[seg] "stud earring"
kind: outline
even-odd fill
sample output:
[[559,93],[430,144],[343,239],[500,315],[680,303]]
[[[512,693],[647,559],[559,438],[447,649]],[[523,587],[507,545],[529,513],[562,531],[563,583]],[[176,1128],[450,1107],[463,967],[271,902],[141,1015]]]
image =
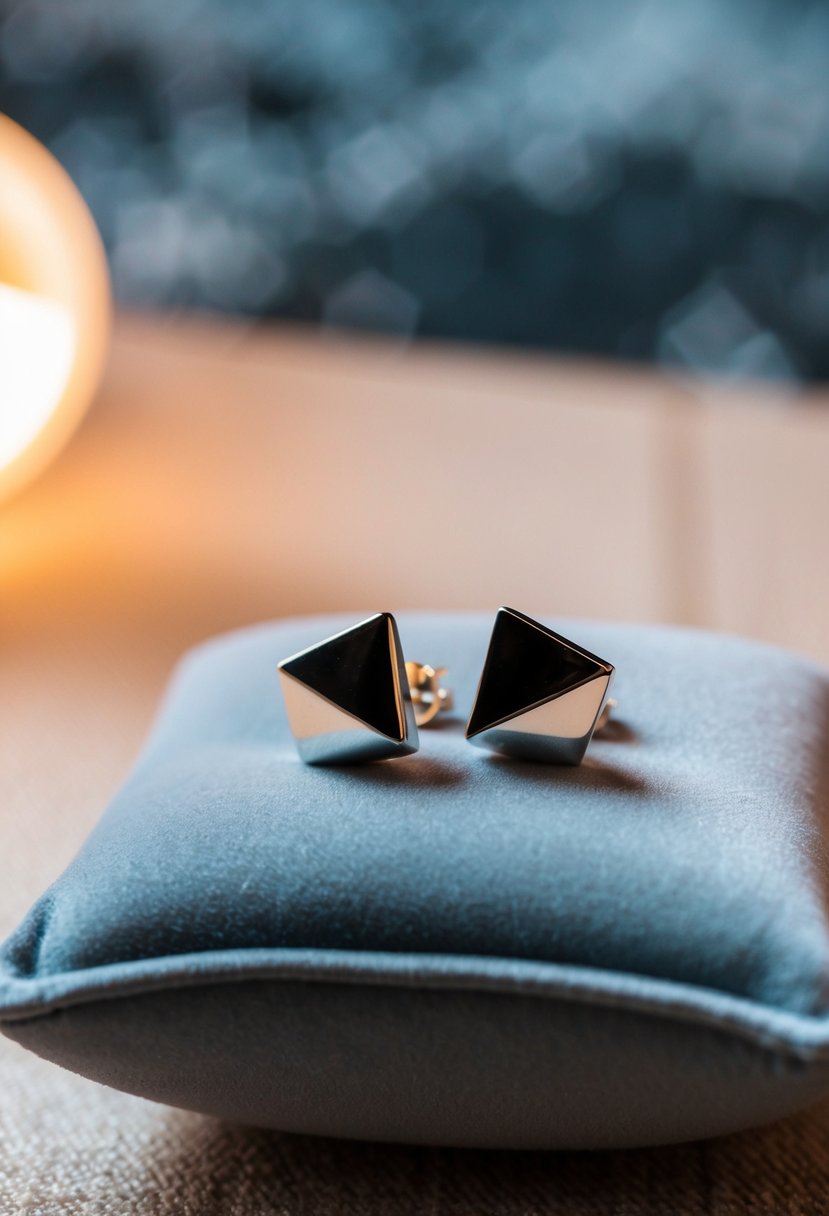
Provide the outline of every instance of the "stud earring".
[[278,670],[289,721],[301,759],[312,765],[355,763],[406,756],[417,751],[419,745],[415,713],[396,623],[391,613],[379,613],[278,663]]
[[556,764],[579,765],[595,730],[602,724],[613,704],[607,698],[615,667],[520,612],[502,607],[497,613],[472,712],[465,732],[469,743],[507,756]]

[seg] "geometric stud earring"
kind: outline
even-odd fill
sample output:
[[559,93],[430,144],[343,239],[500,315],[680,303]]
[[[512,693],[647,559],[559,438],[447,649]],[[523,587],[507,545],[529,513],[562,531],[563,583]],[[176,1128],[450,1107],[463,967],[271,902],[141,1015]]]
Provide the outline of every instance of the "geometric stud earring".
[[278,663],[278,671],[289,720],[301,759],[309,764],[359,763],[408,755],[418,750],[418,735],[396,622],[390,613],[379,613]]
[[513,609],[501,608],[497,613],[472,712],[465,733],[471,744],[511,757],[560,764],[579,765],[604,712],[610,707],[607,697],[614,672],[613,666],[529,617]]

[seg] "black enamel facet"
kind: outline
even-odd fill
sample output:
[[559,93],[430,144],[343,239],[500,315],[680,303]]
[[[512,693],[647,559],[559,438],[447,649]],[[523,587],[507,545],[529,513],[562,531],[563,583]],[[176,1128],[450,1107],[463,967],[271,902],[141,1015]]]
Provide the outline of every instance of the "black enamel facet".
[[610,665],[535,621],[512,609],[502,608],[497,613],[474,707],[467,728],[468,737],[505,721],[534,706],[550,700],[588,681],[611,672]]
[[280,664],[282,669],[314,691],[363,722],[392,739],[401,740],[405,737],[405,724],[399,706],[399,650],[394,622],[388,614],[379,614],[354,627],[294,656]]

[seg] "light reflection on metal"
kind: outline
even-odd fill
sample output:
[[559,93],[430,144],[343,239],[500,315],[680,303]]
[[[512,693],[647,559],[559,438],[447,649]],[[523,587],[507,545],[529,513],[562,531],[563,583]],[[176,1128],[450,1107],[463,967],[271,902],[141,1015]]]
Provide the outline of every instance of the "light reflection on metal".
[[614,673],[613,666],[515,609],[500,608],[496,618],[475,701],[465,734],[472,745],[515,758],[578,766],[596,729],[603,725],[612,706],[607,697]]
[[410,688],[417,726],[422,727],[432,722],[440,714],[454,708],[454,698],[452,690],[441,686],[440,680],[449,670],[445,667],[435,668],[428,664],[409,661],[405,663],[406,674]]
[[390,613],[379,613],[280,662],[278,668],[289,721],[301,759],[312,765],[358,763],[410,755],[418,749],[418,732],[396,624]]

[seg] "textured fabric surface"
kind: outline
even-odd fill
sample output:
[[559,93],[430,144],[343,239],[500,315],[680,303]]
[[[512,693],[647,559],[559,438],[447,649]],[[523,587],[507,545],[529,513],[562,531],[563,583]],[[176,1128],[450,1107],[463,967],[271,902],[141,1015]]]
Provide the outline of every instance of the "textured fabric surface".
[[[2,993],[8,1032],[48,1057],[137,1093],[229,1116],[296,1129],[404,1139],[429,1139],[428,1095],[456,1081],[432,1122],[438,1142],[589,1146],[654,1142],[727,1130],[792,1110],[826,1086],[826,891],[822,819],[829,684],[820,668],[750,643],[679,631],[550,622],[617,664],[621,719],[578,771],[498,761],[467,748],[460,720],[423,735],[423,752],[409,761],[348,772],[309,770],[297,762],[276,691],[275,661],[349,622],[327,619],[256,629],[205,647],[187,662],[139,766],[77,860],[8,944]],[[451,663],[461,706],[469,704],[487,639],[486,617],[400,619],[407,654]],[[199,1050],[215,1062],[224,1043],[232,1077],[199,1066]],[[279,1027],[271,1055],[261,1053],[269,1025]],[[350,1101],[347,1080],[367,1101]],[[341,1081],[326,1100],[326,1077]]]
[[288,1135],[233,1126],[193,1114],[165,1109],[77,1078],[36,1059],[9,1042],[0,1042],[3,1100],[0,1106],[0,1216],[425,1216],[718,1216],[824,1216],[829,1188],[829,1103],[763,1130],[671,1148],[601,1153],[505,1153],[382,1145]]

